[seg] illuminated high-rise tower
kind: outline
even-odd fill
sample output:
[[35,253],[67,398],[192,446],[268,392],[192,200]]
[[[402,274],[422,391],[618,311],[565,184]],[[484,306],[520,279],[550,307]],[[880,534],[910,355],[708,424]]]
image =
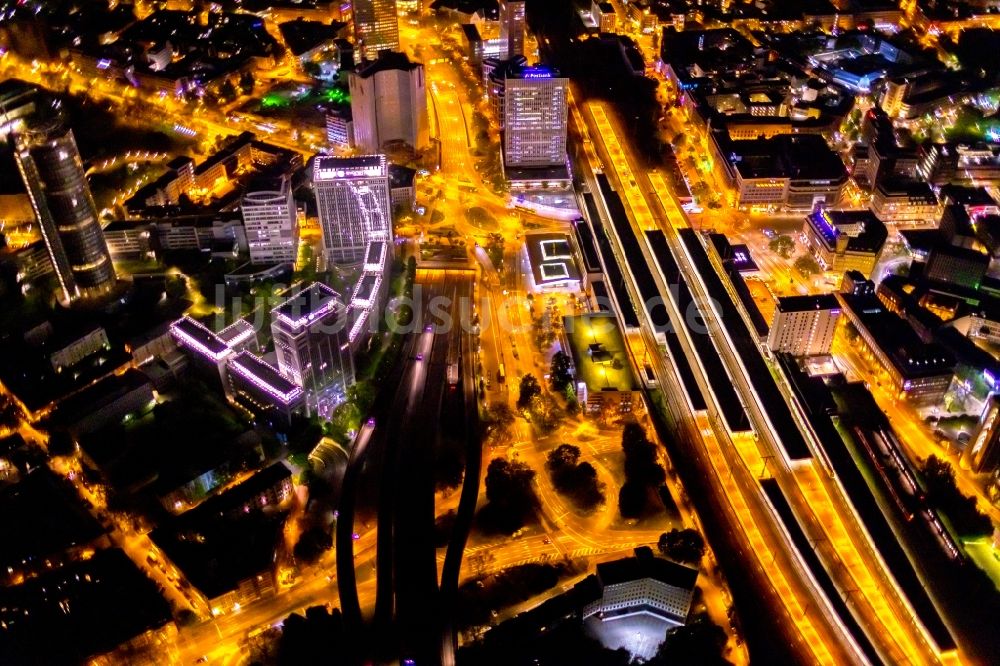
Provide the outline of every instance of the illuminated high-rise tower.
[[524,67],[508,72],[504,87],[504,118],[503,157],[506,166],[522,166],[526,167],[564,165],[567,160],[566,148],[568,111],[567,106],[567,79],[559,77],[558,73],[546,67]]
[[353,0],[353,18],[355,42],[363,58],[375,60],[381,50],[399,51],[399,35],[396,0]]
[[359,151],[374,153],[391,150],[391,146],[421,148],[427,141],[427,104],[424,65],[410,61],[404,53],[382,51],[376,60],[364,60],[356,70],[348,73],[354,144]]
[[273,309],[271,327],[280,374],[304,390],[308,409],[328,418],[333,408],[345,399],[347,389],[355,382],[353,360],[348,339],[348,320],[347,307],[340,295],[321,282],[308,285],[300,285],[295,294]]
[[324,257],[328,260],[341,265],[362,262],[367,244],[373,241],[391,241],[391,201],[388,180],[388,165],[384,155],[367,155],[354,157],[317,156],[314,161],[313,182],[323,242]]
[[524,55],[525,19],[525,0],[499,0],[500,39],[503,51],[501,55],[508,59],[518,55]]
[[14,140],[15,156],[57,278],[66,301],[71,301],[83,296],[98,295],[110,291],[115,283],[115,271],[72,131],[65,126],[58,102],[39,96],[34,112],[17,120],[10,129]]

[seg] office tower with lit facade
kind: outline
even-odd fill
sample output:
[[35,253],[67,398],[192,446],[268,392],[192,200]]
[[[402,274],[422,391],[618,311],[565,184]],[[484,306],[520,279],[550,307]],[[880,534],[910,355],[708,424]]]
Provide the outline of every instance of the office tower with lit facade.
[[568,80],[560,77],[556,71],[545,67],[520,67],[508,72],[504,87],[504,163],[506,167],[541,167],[567,164],[567,92]]
[[524,55],[525,19],[525,0],[499,0],[500,39],[502,51],[501,55],[506,58],[511,58],[517,55]]
[[777,299],[774,319],[768,334],[767,347],[773,352],[789,353],[796,356],[829,355],[841,310],[839,300],[832,294],[781,297]]
[[254,179],[250,182],[241,202],[241,209],[251,262],[255,264],[293,264],[296,258],[297,240],[296,207],[293,199],[291,185],[287,176]]
[[353,157],[317,156],[314,161],[313,182],[322,236],[324,257],[327,261],[340,264],[354,264],[362,261],[369,241],[391,241],[391,201],[387,161],[384,155],[365,155]]
[[308,411],[328,418],[334,408],[345,399],[347,390],[354,382],[354,365],[348,337],[349,327],[347,306],[339,294],[321,282],[302,287],[290,298],[273,309],[271,328],[280,374],[304,391]]
[[504,102],[506,81],[509,76],[514,76],[522,69],[528,65],[525,56],[514,56],[506,61],[495,58],[488,58],[484,65],[484,77],[490,108],[498,122],[502,131],[504,127]]
[[354,145],[360,151],[375,153],[385,150],[416,149],[426,145],[428,137],[426,84],[423,64],[411,62],[404,53],[385,51],[378,54],[378,59],[363,61],[354,72],[348,72]]
[[355,43],[362,57],[370,59],[375,59],[380,51],[399,51],[399,35],[396,0],[354,0],[352,7]]
[[34,111],[17,119],[8,128],[13,139],[15,156],[64,300],[69,302],[82,297],[97,296],[108,293],[115,286],[115,271],[72,130],[65,125],[58,102],[39,95]]

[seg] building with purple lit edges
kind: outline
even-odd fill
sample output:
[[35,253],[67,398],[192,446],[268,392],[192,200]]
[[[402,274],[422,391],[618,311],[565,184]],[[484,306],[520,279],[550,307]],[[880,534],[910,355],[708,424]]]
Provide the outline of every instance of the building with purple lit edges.
[[345,399],[347,388],[354,383],[354,366],[349,338],[350,320],[347,306],[339,294],[324,284],[314,282],[306,286],[300,286],[295,295],[273,309],[271,328],[280,375],[304,391],[305,411],[327,417],[337,405]]
[[286,425],[290,423],[293,416],[305,410],[303,389],[286,378],[274,367],[259,357],[247,351],[241,351],[231,357],[227,364],[230,393],[232,399],[255,413],[274,416]]
[[171,335],[196,366],[212,375],[217,377],[222,387],[228,391],[228,385],[226,381],[226,363],[232,355],[247,348],[256,349],[257,341],[253,326],[241,319],[217,333],[193,318],[185,316],[171,324],[170,329]]
[[277,424],[288,425],[294,415],[306,412],[305,391],[257,355],[258,343],[253,325],[242,318],[216,333],[195,319],[186,316],[171,324],[170,331],[172,336],[186,353],[196,367],[219,379],[222,388],[230,401],[262,416],[274,418]]

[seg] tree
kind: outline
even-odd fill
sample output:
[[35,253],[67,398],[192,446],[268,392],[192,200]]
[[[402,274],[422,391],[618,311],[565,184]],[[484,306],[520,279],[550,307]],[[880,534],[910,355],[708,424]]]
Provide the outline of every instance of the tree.
[[231,81],[227,79],[221,86],[219,90],[219,98],[224,101],[230,101],[236,98],[237,94],[236,88]]
[[641,426],[630,422],[623,431],[622,445],[625,456],[625,475],[626,479],[648,486],[661,484],[665,482],[665,470],[658,464],[655,447],[649,440]]
[[729,663],[723,656],[726,643],[726,632],[704,615],[699,615],[686,625],[669,629],[655,656],[645,663],[652,666],[722,666]]
[[657,461],[657,453],[654,445],[647,437],[643,428],[638,424],[633,422],[626,425],[622,434],[622,446],[625,457],[624,468],[626,481],[619,494],[619,510],[624,518],[637,518],[651,511],[649,489],[665,484],[666,472]]
[[480,227],[484,227],[490,225],[495,225],[496,221],[484,208],[477,206],[467,210],[466,217],[470,224]]
[[502,271],[504,260],[504,251],[505,243],[503,235],[498,233],[493,233],[488,236],[488,241],[485,248],[488,256],[496,271]]
[[255,78],[251,72],[245,72],[240,76],[239,85],[240,90],[243,95],[251,95],[255,87]]
[[0,429],[7,429],[12,430],[17,428],[20,422],[22,415],[21,411],[17,405],[11,400],[0,397]]
[[660,536],[658,543],[658,549],[660,553],[677,562],[688,564],[697,564],[703,556],[705,551],[705,545],[704,540],[700,533],[693,529],[688,528],[681,530],[674,528]]
[[550,365],[550,385],[554,391],[562,392],[571,384],[572,378],[571,370],[572,364],[570,357],[561,350],[553,355]]
[[521,379],[519,389],[519,396],[517,402],[518,409],[525,410],[530,406],[533,398],[541,394],[541,387],[538,381],[531,373],[524,375]]
[[786,259],[790,258],[795,246],[794,241],[791,237],[785,234],[782,234],[772,239],[769,244],[770,250],[775,253]]
[[481,517],[489,527],[509,533],[518,530],[534,512],[539,504],[532,485],[536,472],[520,461],[511,461],[504,458],[495,458],[489,464],[485,480],[486,494],[488,504],[481,513]]
[[72,455],[76,450],[76,443],[70,433],[65,430],[60,429],[51,431],[48,442],[48,449],[50,454],[56,456]]
[[485,419],[487,439],[492,446],[508,444],[512,440],[513,433],[511,428],[515,420],[514,414],[505,401],[504,403],[497,403],[490,407]]
[[566,385],[565,390],[566,406],[566,410],[569,415],[576,415],[580,410],[579,402],[575,391],[571,383]]
[[627,480],[622,486],[619,492],[618,500],[619,504],[619,511],[623,518],[638,518],[646,513],[648,504],[648,489],[641,484]]
[[946,461],[931,454],[923,464],[922,471],[927,493],[927,502],[947,516],[956,531],[963,537],[973,537],[988,534],[992,531],[992,523],[988,516],[978,510],[975,497],[965,496],[956,486],[954,468]]
[[574,445],[568,444],[561,444],[549,453],[546,460],[546,466],[549,471],[555,473],[564,470],[574,468],[578,465],[581,453],[580,448]]
[[561,410],[553,398],[547,395],[535,394],[531,398],[526,411],[530,417],[530,419],[537,429],[544,433],[550,432],[558,427],[561,415]]
[[816,260],[810,254],[804,254],[797,258],[794,264],[795,269],[803,276],[808,277],[815,275],[821,272],[821,268]]
[[[354,644],[347,638],[340,610],[336,608],[329,612],[325,606],[314,606],[307,609],[304,617],[296,612],[282,621],[282,632],[277,641],[277,666],[324,663],[333,666],[355,663],[357,656],[354,652]],[[335,655],[330,652],[328,641],[335,641],[340,648]]]
[[311,61],[306,61],[302,66],[303,72],[308,76],[312,78],[319,78],[322,73],[322,69],[319,63]]
[[317,561],[333,544],[331,535],[325,530],[317,526],[308,529],[301,534],[293,549],[293,556],[300,562],[304,564],[311,564]]

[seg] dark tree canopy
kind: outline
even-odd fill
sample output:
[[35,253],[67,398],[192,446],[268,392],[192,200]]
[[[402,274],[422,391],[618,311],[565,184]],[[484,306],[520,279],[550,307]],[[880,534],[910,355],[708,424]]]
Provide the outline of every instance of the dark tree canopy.
[[688,564],[698,564],[705,552],[705,545],[703,537],[695,530],[690,528],[679,530],[675,528],[660,535],[658,543],[658,550],[664,555],[677,562]]
[[630,481],[626,481],[622,486],[619,492],[619,511],[624,518],[637,518],[642,516],[646,512],[649,501],[649,495],[648,488],[640,484]]
[[654,666],[723,666],[729,663],[723,656],[726,640],[725,630],[710,621],[706,616],[700,615],[684,626],[676,627],[668,630],[665,639],[654,658],[645,663]]
[[309,564],[316,562],[322,556],[324,552],[332,547],[332,537],[328,532],[319,527],[312,527],[301,534],[293,550],[293,554],[300,563]]
[[927,492],[927,499],[929,503],[948,517],[955,529],[960,535],[969,537],[989,534],[992,530],[992,523],[989,517],[979,511],[974,497],[965,496],[956,486],[954,468],[946,461],[931,454],[924,463],[922,470]]
[[531,373],[522,376],[519,387],[519,394],[517,402],[517,407],[523,410],[528,408],[531,404],[533,398],[541,394],[541,387],[538,381]]
[[619,509],[623,517],[630,518],[640,517],[652,510],[652,496],[649,490],[664,485],[666,477],[665,471],[657,461],[656,447],[648,438],[643,428],[635,423],[630,423],[625,426],[622,436],[622,446],[625,456],[624,466],[625,482],[619,494]]
[[558,351],[553,356],[550,365],[550,384],[553,390],[557,392],[564,392],[566,388],[572,382],[572,376],[570,371],[572,363],[568,355],[562,351]]
[[592,510],[605,501],[604,493],[605,485],[598,480],[596,469],[588,462],[580,463],[580,448],[573,445],[562,444],[548,454],[546,464],[556,490],[569,497],[577,507],[585,511]]
[[517,530],[532,516],[539,503],[532,484],[536,472],[523,463],[495,457],[489,464],[485,480],[487,504],[480,513],[481,521],[487,529],[509,533]]

